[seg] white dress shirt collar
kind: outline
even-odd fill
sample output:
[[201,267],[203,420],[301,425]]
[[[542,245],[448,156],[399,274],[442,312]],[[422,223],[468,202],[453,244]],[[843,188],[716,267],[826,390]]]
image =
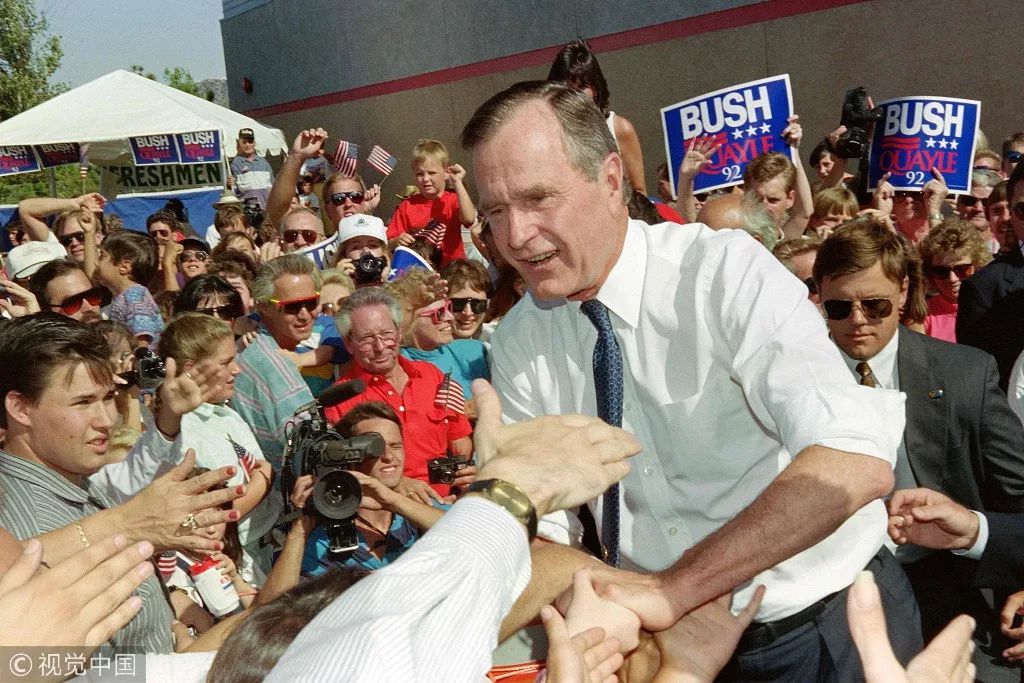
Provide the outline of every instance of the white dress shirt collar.
[[[899,335],[898,328],[892,338],[878,353],[867,361],[876,380],[881,388],[899,390],[899,382],[897,370],[897,358]],[[840,348],[840,354],[859,383],[860,377],[855,368],[861,361],[849,357]]]
[[631,220],[628,225],[622,250],[619,257],[598,293],[597,299],[632,328],[638,328],[643,296],[643,292],[647,262],[647,244],[644,231]]

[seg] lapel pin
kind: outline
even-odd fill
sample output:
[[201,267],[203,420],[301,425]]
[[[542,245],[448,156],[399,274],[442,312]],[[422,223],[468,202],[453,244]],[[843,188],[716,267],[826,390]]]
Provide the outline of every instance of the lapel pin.
[[944,397],[944,389],[935,389],[928,392],[928,397],[931,399],[936,399]]

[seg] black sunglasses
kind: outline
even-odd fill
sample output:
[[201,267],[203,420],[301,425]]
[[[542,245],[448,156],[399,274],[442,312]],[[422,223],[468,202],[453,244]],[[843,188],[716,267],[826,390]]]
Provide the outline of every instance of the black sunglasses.
[[242,312],[235,306],[228,304],[223,305],[206,307],[200,307],[194,308],[195,312],[218,318],[222,320],[232,321],[241,316]]
[[74,241],[77,241],[84,244],[85,233],[82,231],[66,234],[57,238],[59,242],[62,246],[67,247]]
[[889,317],[893,311],[893,304],[890,299],[880,298],[881,299],[849,300],[827,300],[822,303],[827,316],[831,320],[838,321],[847,319],[852,313],[855,303],[859,303],[863,314],[870,320],[877,320]]
[[1024,152],[1016,151],[1008,151],[1005,156],[1006,160],[1011,163],[1018,163],[1024,155]]
[[290,244],[296,242],[300,234],[306,244],[312,244],[318,241],[318,233],[314,230],[308,230],[302,229],[298,230],[290,229],[284,231],[282,235],[283,242]]
[[80,311],[85,301],[94,308],[100,307],[103,303],[108,291],[105,287],[97,286],[85,291],[69,296],[62,300],[59,304],[51,305],[51,308],[58,308],[66,315],[73,315]]
[[468,297],[455,297],[450,299],[453,311],[456,313],[462,312],[468,304],[473,314],[479,315],[486,312],[488,305],[488,300]]
[[332,204],[338,206],[344,204],[345,200],[348,199],[354,204],[359,204],[363,202],[364,198],[364,193],[361,191],[352,191],[348,192],[332,193],[329,197]]
[[956,274],[957,278],[962,280],[972,275],[975,268],[973,264],[960,264],[952,266],[937,265],[928,267],[929,274],[938,279],[943,280],[947,280],[951,272]]
[[962,194],[957,196],[957,204],[962,206],[969,207],[974,207],[977,203],[984,201],[981,199],[972,195]]

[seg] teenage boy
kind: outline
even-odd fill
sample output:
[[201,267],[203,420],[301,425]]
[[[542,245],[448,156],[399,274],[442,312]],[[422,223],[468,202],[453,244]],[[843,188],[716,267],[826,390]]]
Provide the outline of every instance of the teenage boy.
[[164,325],[160,310],[149,290],[141,283],[150,282],[156,269],[157,247],[153,238],[127,230],[109,234],[100,246],[96,277],[97,282],[108,288],[114,296],[109,313],[110,319],[124,323],[140,343],[155,348]]
[[[451,165],[448,150],[441,142],[434,140],[421,140],[413,149],[412,167],[418,192],[400,203],[388,227],[387,236],[391,247],[411,245],[418,235],[434,220],[444,225],[444,233],[439,246],[442,253],[442,267],[451,261],[466,256],[461,233],[461,226],[472,226],[476,217],[476,210],[463,181],[467,171],[459,164]],[[448,179],[453,181],[454,191],[445,190]]]

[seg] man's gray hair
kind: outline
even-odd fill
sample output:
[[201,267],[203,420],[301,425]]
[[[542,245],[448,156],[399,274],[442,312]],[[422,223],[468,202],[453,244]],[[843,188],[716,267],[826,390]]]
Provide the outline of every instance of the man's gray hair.
[[383,288],[374,286],[358,289],[343,302],[335,318],[336,326],[341,337],[348,337],[352,326],[352,313],[361,308],[377,305],[383,305],[388,309],[396,328],[400,330],[403,314],[403,310],[398,300]]
[[279,231],[282,235],[287,228],[288,221],[291,219],[301,215],[306,214],[318,224],[317,230],[318,234],[323,232],[323,224],[318,213],[305,206],[300,206],[289,210],[281,219],[279,225]]
[[312,279],[318,292],[321,287],[321,281],[320,272],[312,261],[306,256],[299,254],[288,254],[276,258],[264,264],[259,270],[250,287],[251,294],[254,300],[259,303],[268,303],[274,296],[274,282],[283,275],[309,275]]
[[994,187],[1003,180],[997,171],[985,168],[986,169],[976,169],[972,171],[971,178],[971,186]]
[[597,181],[602,163],[610,152],[618,152],[618,146],[600,110],[586,95],[561,83],[545,81],[525,81],[516,84],[490,98],[476,110],[463,130],[460,139],[463,147],[469,151],[490,140],[519,107],[533,100],[543,101],[550,107],[561,126],[563,143],[570,165],[581,172],[591,181]]

